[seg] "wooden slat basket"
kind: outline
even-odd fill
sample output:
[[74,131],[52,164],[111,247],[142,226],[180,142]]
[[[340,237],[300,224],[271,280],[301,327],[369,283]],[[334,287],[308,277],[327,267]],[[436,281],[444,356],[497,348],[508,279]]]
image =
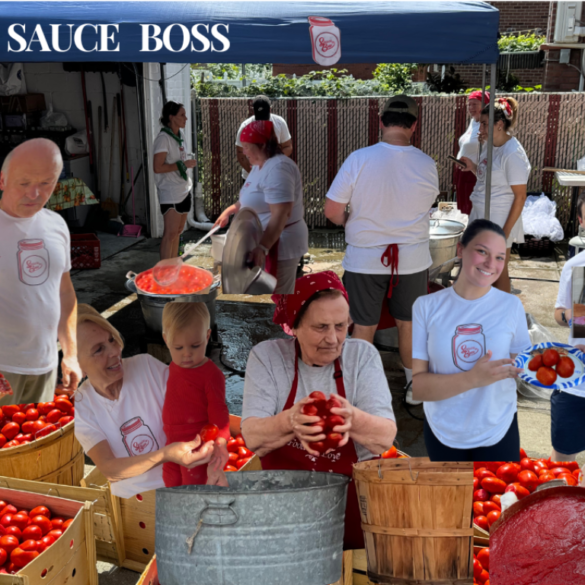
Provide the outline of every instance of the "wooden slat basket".
[[75,437],[73,420],[58,431],[27,444],[7,449],[0,449],[0,476],[5,476],[28,480],[75,486],[79,486],[84,474],[84,453],[82,447]]
[[365,539],[369,580],[374,583],[400,585],[467,585],[471,583],[473,572],[473,538],[472,519],[473,463],[431,462],[427,457],[368,461],[354,465],[354,473]]
[[0,488],[0,499],[8,501],[20,509],[25,508],[29,509],[39,505],[46,505],[53,513],[67,517],[74,517],[74,520],[65,533],[48,549],[14,575],[0,574],[0,585],[98,585],[93,527],[94,523],[92,502],[77,502],[66,499],[4,488]]

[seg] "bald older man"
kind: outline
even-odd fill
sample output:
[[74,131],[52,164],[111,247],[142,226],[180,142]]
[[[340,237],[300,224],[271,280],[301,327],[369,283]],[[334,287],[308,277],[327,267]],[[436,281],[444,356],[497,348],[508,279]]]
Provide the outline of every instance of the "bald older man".
[[81,378],[81,372],[77,361],[76,330],[77,301],[70,275],[70,236],[66,223],[58,214],[44,208],[54,190],[64,164],[57,144],[45,139],[34,139],[23,143],[13,150],[5,160],[0,175],[0,250],[0,371],[11,385],[14,394],[5,396],[0,401],[0,405],[50,401],[54,395],[58,364],[58,339],[64,352],[61,366],[64,388],[68,390],[75,390]]

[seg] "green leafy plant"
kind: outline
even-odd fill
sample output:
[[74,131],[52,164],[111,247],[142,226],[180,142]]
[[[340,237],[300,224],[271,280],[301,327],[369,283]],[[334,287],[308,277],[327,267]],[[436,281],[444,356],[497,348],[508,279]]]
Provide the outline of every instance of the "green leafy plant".
[[531,51],[538,51],[541,45],[545,43],[546,39],[545,35],[537,35],[535,32],[530,34],[519,34],[503,35],[498,41],[498,46],[500,53],[513,53]]
[[396,93],[403,92],[412,86],[412,76],[418,65],[413,63],[403,64],[382,63],[377,65],[373,73],[373,77],[391,92]]

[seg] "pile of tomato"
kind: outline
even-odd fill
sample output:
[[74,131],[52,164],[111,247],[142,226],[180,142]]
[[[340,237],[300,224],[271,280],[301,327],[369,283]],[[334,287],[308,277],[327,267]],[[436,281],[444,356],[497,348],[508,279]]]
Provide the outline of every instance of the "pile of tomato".
[[73,400],[63,395],[57,395],[52,402],[22,404],[16,405],[5,405],[0,408],[0,447],[6,449],[26,444],[52,433],[74,420],[74,414],[75,410]]
[[552,386],[556,381],[558,376],[562,378],[570,378],[573,374],[575,369],[575,365],[572,359],[567,355],[561,355],[556,349],[550,348],[541,353],[536,353],[529,363],[527,368],[531,371],[536,372],[536,377],[539,382],[546,386]]
[[59,539],[74,520],[52,515],[51,511],[46,506],[38,506],[30,510],[20,509],[4,501],[0,501],[0,574],[15,574],[42,553]]
[[529,459],[522,448],[520,463],[512,462],[474,462],[474,485],[473,504],[474,524],[488,532],[494,522],[499,519],[501,512],[500,497],[507,492],[514,492],[519,500],[535,491],[539,485],[555,479],[564,479],[568,485],[574,486],[578,485],[580,476],[579,464],[575,461],[569,462],[555,462],[548,459]]
[[324,453],[330,449],[336,449],[343,438],[342,433],[333,432],[333,427],[344,425],[346,420],[341,416],[331,413],[331,408],[341,408],[341,403],[332,395],[328,400],[324,393],[319,391],[314,391],[309,396],[313,401],[302,406],[302,413],[308,416],[319,416],[320,420],[310,424],[309,426],[321,427],[322,431],[327,437],[321,441],[314,441],[310,443],[311,449],[320,453]]
[[473,585],[489,585],[489,548],[487,547],[481,549],[478,553],[473,555]]
[[[183,265],[175,282],[166,286],[162,286],[155,281],[153,274],[153,268],[139,274],[135,280],[136,286],[143,291],[154,294],[194,294],[210,286],[213,281],[213,276],[207,271],[194,266]],[[164,270],[173,271],[173,268],[162,268],[157,275],[160,281],[164,282],[166,275]]]
[[228,462],[224,468],[224,471],[231,471],[229,472],[237,471],[247,464],[254,455],[254,453],[247,448],[245,441],[241,433],[235,436],[235,438],[230,436],[227,445],[227,449],[229,454],[229,458]]

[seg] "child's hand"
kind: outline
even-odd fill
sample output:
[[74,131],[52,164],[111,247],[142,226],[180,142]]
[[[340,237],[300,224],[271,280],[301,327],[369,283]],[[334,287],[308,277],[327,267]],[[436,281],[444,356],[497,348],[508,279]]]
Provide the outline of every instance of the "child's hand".
[[208,466],[208,476],[207,485],[215,485],[225,487],[230,487],[226,477],[225,473],[221,470],[217,472],[211,472]]
[[165,461],[176,463],[189,469],[209,462],[214,452],[214,444],[211,440],[200,447],[202,441],[198,435],[194,440],[189,442],[173,443],[165,447],[166,454]]

